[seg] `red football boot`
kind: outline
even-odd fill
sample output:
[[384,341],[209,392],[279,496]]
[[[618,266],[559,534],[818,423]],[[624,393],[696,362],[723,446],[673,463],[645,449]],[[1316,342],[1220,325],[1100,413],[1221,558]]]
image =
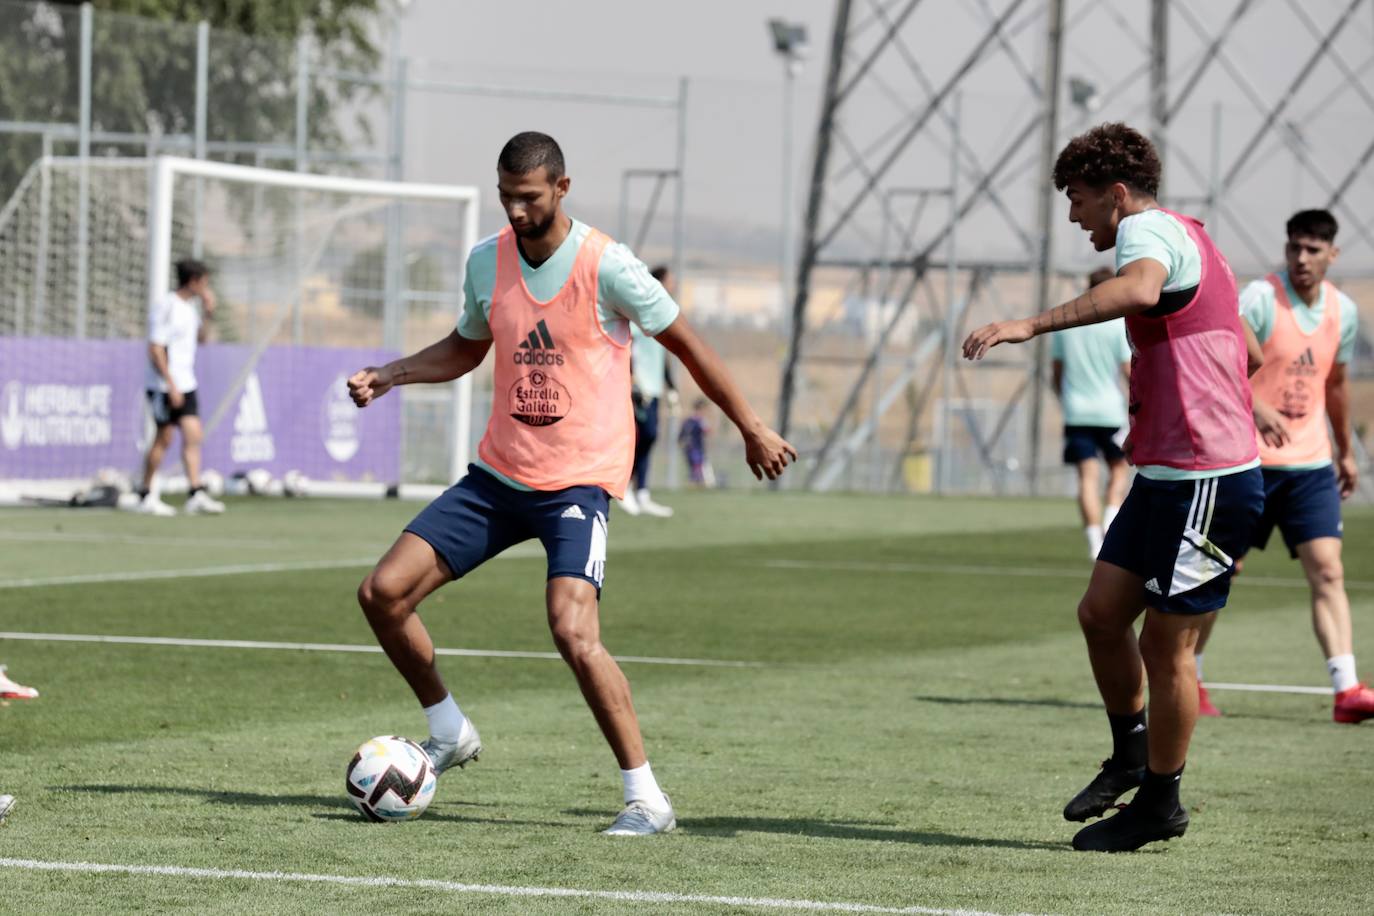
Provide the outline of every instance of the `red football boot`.
[[1208,717],[1218,717],[1222,716],[1222,712],[1211,702],[1209,695],[1203,683],[1199,680],[1198,685],[1199,702],[1198,709],[1198,715]]
[[1333,720],[1338,723],[1354,724],[1374,717],[1374,691],[1361,682],[1356,686],[1336,694],[1333,710]]

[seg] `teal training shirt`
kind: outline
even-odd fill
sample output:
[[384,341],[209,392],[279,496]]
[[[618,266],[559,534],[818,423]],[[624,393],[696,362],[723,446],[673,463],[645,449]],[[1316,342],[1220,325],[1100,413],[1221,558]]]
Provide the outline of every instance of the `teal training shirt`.
[[[607,244],[601,258],[598,273],[597,308],[598,318],[607,331],[623,340],[626,323],[652,337],[661,333],[678,318],[680,307],[643,264],[624,243]],[[472,340],[486,340],[492,338],[488,321],[495,284],[497,263],[497,234],[479,241],[469,256],[464,290],[465,302],[457,327],[459,335]],[[532,267],[520,256],[520,267],[526,286],[533,297],[541,301],[551,300],[568,280],[580,246],[590,231],[589,225],[574,219],[568,236],[550,258],[537,267]],[[478,458],[474,463],[511,487],[521,490],[531,489],[490,468]]]
[[1060,398],[1065,425],[1119,428],[1127,422],[1126,400],[1119,383],[1122,366],[1131,359],[1126,335],[1124,318],[1111,321],[1071,328],[1057,332],[1051,338],[1052,357],[1062,363]]

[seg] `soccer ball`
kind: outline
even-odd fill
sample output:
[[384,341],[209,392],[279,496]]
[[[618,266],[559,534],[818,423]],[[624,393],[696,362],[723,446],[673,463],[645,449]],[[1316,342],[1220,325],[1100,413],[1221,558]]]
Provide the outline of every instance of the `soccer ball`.
[[283,495],[287,497],[305,497],[309,490],[310,481],[303,473],[297,470],[289,470],[282,476]]
[[348,764],[346,772],[346,789],[353,806],[370,821],[391,823],[417,818],[424,812],[434,795],[436,787],[436,776],[427,753],[412,740],[397,736],[377,736],[361,745]]
[[225,481],[223,475],[212,469],[203,470],[201,477],[202,483],[209,495],[216,498],[220,497],[224,494],[225,488]]

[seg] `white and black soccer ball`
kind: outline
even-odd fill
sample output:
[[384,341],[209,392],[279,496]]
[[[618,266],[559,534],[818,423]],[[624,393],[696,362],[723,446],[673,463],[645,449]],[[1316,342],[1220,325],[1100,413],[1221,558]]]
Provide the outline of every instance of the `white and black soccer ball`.
[[310,481],[302,472],[293,469],[286,472],[282,477],[283,495],[287,497],[303,497],[309,494]]
[[393,823],[417,818],[423,813],[434,796],[437,779],[428,755],[418,744],[407,738],[396,736],[377,736],[362,744],[348,764],[346,774],[346,789],[350,800],[360,813],[373,822]]
[[273,480],[271,473],[266,468],[253,468],[245,474],[249,494],[257,496],[269,496]]
[[225,481],[223,475],[217,471],[212,469],[208,469],[202,472],[201,479],[202,484],[211,497],[219,498],[224,495],[225,489]]

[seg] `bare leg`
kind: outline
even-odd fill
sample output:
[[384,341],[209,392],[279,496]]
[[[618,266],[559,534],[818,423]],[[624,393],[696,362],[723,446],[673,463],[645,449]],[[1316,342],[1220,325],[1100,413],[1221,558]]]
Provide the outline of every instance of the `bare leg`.
[[1323,537],[1303,543],[1297,547],[1298,556],[1310,585],[1313,628],[1326,658],[1353,653],[1353,632],[1349,601],[1344,585],[1341,538]]
[[1194,655],[1202,655],[1213,631],[1218,616],[1216,612],[1212,612],[1205,615],[1200,615],[1197,639],[1194,651]]
[[1150,607],[1147,612],[1139,643],[1149,681],[1150,697],[1148,743],[1150,771],[1159,774],[1175,773],[1184,766],[1191,736],[1197,721],[1199,700],[1195,665],[1193,656],[1201,621],[1195,615],[1165,614]]
[[201,486],[200,472],[201,468],[201,450],[203,438],[203,428],[199,418],[194,416],[187,416],[180,420],[183,444],[183,460],[189,487],[193,489]]
[[393,664],[406,680],[423,707],[431,706],[443,700],[449,693],[436,669],[433,642],[415,609],[424,598],[452,578],[447,566],[427,542],[413,534],[407,532],[402,534],[359,587],[358,600],[380,644]]
[[546,592],[549,625],[558,650],[571,669],[597,722],[623,770],[636,769],[647,762],[640,730],[628,682],[617,663],[601,642],[599,630],[599,608],[595,586],[584,580],[568,577],[559,577],[548,581]]
[[1102,503],[1099,491],[1099,469],[1096,457],[1077,462],[1078,486],[1078,501],[1081,515],[1084,526],[1100,525],[1102,521]]
[[1120,459],[1108,462],[1108,481],[1106,491],[1106,505],[1119,507],[1124,500],[1128,489],[1129,477],[1129,465],[1125,460]]
[[167,451],[170,447],[175,433],[175,427],[171,425],[165,425],[158,428],[145,458],[142,488],[145,492],[151,492],[157,471],[160,466]]
[[1093,673],[1108,713],[1115,715],[1131,715],[1144,707],[1144,667],[1133,624],[1143,609],[1142,596],[1143,580],[1131,572],[1109,563],[1099,561],[1095,564],[1087,590],[1078,608],[1078,618],[1086,640]]

